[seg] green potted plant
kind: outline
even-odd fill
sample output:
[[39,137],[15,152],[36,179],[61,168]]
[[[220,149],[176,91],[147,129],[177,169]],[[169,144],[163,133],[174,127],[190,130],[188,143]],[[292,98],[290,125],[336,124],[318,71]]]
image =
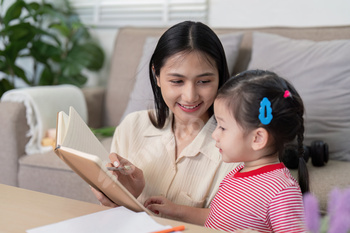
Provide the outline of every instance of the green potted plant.
[[[5,91],[16,88],[15,82],[19,79],[23,80],[28,86],[47,85],[72,84],[78,86],[82,86],[86,83],[87,79],[83,72],[86,69],[92,71],[97,71],[102,68],[104,61],[104,53],[100,46],[94,41],[89,33],[88,28],[80,20],[78,16],[74,11],[67,0],[65,0],[63,5],[59,7],[45,2],[30,2],[22,0],[16,0],[7,9],[4,13],[0,12],[0,98]],[[18,64],[19,59],[28,57],[33,60],[31,71],[26,70]],[[0,0],[0,8],[4,9],[4,0]]]

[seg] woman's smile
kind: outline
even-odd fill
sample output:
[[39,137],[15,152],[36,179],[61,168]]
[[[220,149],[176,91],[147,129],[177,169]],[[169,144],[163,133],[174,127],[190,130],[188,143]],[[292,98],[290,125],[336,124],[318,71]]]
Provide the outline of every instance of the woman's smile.
[[194,112],[200,109],[201,105],[204,102],[202,102],[196,105],[183,105],[179,103],[177,103],[178,105],[183,111],[187,112],[191,113],[189,112]]

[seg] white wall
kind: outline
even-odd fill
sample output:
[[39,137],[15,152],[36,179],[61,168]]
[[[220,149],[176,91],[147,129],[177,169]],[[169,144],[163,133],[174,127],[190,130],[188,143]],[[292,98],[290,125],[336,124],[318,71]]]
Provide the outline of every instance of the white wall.
[[105,53],[105,61],[104,65],[101,70],[96,73],[89,73],[89,79],[86,85],[87,86],[105,86],[108,79],[110,67],[111,65],[111,57],[113,52],[115,39],[118,31],[117,29],[91,29],[91,33],[94,38],[98,41]]
[[318,26],[350,25],[350,0],[209,0],[209,20],[208,24],[213,27],[252,27],[275,26],[293,26],[297,27]]

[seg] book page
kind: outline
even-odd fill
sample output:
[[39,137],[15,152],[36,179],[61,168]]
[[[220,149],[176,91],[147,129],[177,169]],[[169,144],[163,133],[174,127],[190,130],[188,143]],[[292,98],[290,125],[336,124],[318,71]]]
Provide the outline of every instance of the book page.
[[124,207],[118,207],[102,211],[73,218],[56,223],[51,224],[35,228],[30,229],[25,232],[30,233],[60,233],[64,232],[79,233],[94,233],[98,232],[109,233],[146,233],[159,231],[171,228],[171,226],[165,226],[158,223],[148,215],[144,212],[136,213],[127,209]]
[[62,141],[61,145],[67,147],[100,157],[104,162],[109,161],[108,157],[109,153],[100,142],[80,116],[73,107],[70,107],[69,118],[68,124],[65,127],[66,131],[63,142]]
[[56,146],[58,145],[62,145],[62,143],[64,139],[66,134],[67,126],[69,119],[68,115],[65,112],[61,111],[60,113],[59,111],[57,118],[57,122],[59,129],[57,129],[56,140]]

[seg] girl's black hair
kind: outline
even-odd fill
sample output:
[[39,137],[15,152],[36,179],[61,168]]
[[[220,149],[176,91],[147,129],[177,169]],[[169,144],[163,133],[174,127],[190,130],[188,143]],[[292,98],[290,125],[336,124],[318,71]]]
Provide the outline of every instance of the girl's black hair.
[[[189,53],[195,51],[215,61],[215,66],[217,67],[219,75],[219,88],[228,80],[230,76],[223,47],[217,35],[206,25],[200,22],[184,21],[173,26],[166,31],[164,33],[160,38],[149,63],[149,76],[154,96],[155,110],[155,115],[151,112],[148,114],[153,125],[158,128],[163,128],[166,120],[169,115],[169,109],[164,100],[161,93],[161,90],[157,84],[156,76],[160,76],[160,71],[166,62],[168,58],[180,52]],[[212,105],[209,109],[209,115],[213,115],[213,108]]]
[[[304,141],[304,118],[303,120],[304,108],[303,101],[298,93],[291,83],[272,72],[260,70],[250,70],[241,73],[232,78],[224,84],[218,93],[217,99],[222,99],[232,111],[233,116],[239,125],[245,129],[250,130],[260,127],[265,128],[273,138],[276,149],[279,153],[281,162],[285,145],[293,141],[297,138],[299,159],[298,176],[299,183],[302,193],[309,192],[309,177],[304,156],[303,139]],[[271,104],[273,118],[269,124],[265,125],[260,122],[259,117],[259,113],[260,103],[264,97],[267,97]]]

